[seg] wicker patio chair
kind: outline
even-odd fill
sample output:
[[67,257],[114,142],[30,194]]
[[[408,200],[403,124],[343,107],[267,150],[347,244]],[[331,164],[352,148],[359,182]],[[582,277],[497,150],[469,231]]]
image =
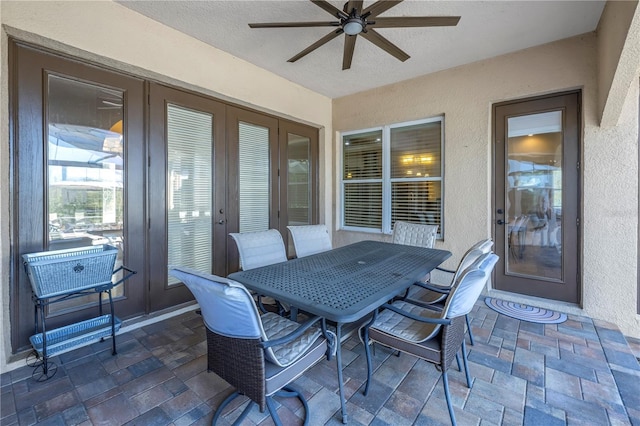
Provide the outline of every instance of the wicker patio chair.
[[331,250],[332,246],[331,239],[326,225],[322,224],[316,225],[287,226],[294,244],[296,255],[299,258],[326,251]]
[[438,311],[429,305],[421,305],[399,300],[383,305],[381,313],[375,312],[372,320],[361,328],[367,361],[367,381],[363,395],[368,395],[373,370],[370,343],[377,342],[393,349],[413,355],[436,365],[442,373],[444,390],[452,425],[456,424],[449,388],[447,371],[455,357],[460,366],[458,352],[462,348],[462,356],[467,384],[470,389],[471,380],[468,368],[464,338],[465,330],[464,316],[469,313],[477,300],[498,259],[494,253],[487,253],[476,259],[457,279],[452,287],[442,308]]
[[273,400],[273,396],[298,397],[305,409],[305,425],[309,416],[309,409],[305,398],[291,383],[322,359],[334,354],[336,336],[327,330],[323,319],[315,317],[302,324],[297,323],[270,312],[260,314],[249,291],[238,282],[186,268],[174,267],[168,272],[181,281],[191,290],[199,304],[206,329],[208,355],[208,370],[215,373],[234,387],[235,391],[222,402],[215,413],[211,424],[215,425],[226,406],[239,395],[246,395],[251,401],[233,424],[240,424],[256,403],[261,413],[267,408],[275,424],[281,425]]
[[[470,265],[479,257],[490,252],[494,242],[490,239],[485,239],[479,241],[470,247],[463,256],[456,270],[452,270],[440,267],[436,268],[431,272],[429,282],[416,282],[407,297],[407,300],[413,300],[425,304],[431,304],[442,305],[450,292],[452,286],[458,278],[466,269]],[[468,315],[464,315],[471,345],[475,344]]]

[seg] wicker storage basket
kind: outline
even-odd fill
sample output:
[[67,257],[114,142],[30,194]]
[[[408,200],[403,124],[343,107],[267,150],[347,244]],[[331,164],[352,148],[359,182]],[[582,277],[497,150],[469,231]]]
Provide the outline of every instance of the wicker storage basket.
[[118,251],[116,247],[107,244],[94,246],[27,254],[23,255],[24,265],[30,280],[34,294],[40,299],[47,298],[110,284]]
[[[65,326],[46,332],[46,350],[47,358],[67,349],[83,343],[92,341],[111,336],[112,332],[111,327],[111,315],[104,315],[99,317]],[[43,334],[39,333],[30,337],[30,342],[39,355],[43,356]],[[121,320],[114,316],[115,331],[117,332],[121,325]]]

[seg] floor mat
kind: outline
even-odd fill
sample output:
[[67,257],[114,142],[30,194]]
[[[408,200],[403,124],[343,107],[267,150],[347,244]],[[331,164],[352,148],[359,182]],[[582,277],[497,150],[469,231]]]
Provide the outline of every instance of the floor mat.
[[553,311],[542,308],[526,305],[494,298],[486,297],[485,302],[488,307],[497,312],[511,317],[517,319],[536,323],[549,324],[556,324],[564,322],[567,318],[566,314]]

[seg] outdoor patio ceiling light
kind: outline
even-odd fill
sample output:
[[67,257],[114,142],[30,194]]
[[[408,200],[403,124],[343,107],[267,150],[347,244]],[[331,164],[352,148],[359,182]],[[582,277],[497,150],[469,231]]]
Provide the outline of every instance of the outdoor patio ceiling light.
[[343,25],[343,31],[348,35],[356,35],[362,32],[364,28],[364,23],[362,19],[357,17],[353,17],[346,20]]

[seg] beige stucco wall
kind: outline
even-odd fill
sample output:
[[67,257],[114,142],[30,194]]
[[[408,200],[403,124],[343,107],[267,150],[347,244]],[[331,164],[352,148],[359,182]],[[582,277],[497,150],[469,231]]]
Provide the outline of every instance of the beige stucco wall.
[[[0,271],[2,338],[0,346],[0,370],[6,368],[10,353],[9,334],[9,214],[8,199],[9,164],[7,115],[8,107],[7,65],[7,34],[28,41],[143,76],[213,95],[219,98],[316,126],[320,128],[321,194],[325,194],[325,171],[330,168],[332,159],[331,100],[255,66],[155,22],[110,1],[52,2],[1,1],[0,6],[2,33],[1,53],[2,59],[1,76],[0,161],[0,179],[3,183],[0,195]],[[321,198],[321,220],[331,224],[331,202]]]
[[[603,130],[599,126],[597,74],[597,41],[594,33],[581,36],[529,49],[334,100],[333,105],[333,127],[336,132],[361,129],[445,114],[445,190],[444,197],[445,239],[436,246],[453,251],[454,255],[447,263],[453,267],[470,244],[492,234],[491,215],[491,105],[497,102],[580,88],[583,96],[583,205],[582,246],[579,251],[583,257],[583,306],[560,306],[565,310],[614,322],[628,335],[640,337],[640,317],[636,312],[637,291],[638,155],[638,84],[625,94],[624,112],[617,127]],[[343,244],[364,238],[388,239],[389,236],[338,231],[335,237],[336,244]],[[339,175],[336,171],[334,202],[339,206]],[[335,152],[337,163],[341,152],[338,147]],[[554,307],[560,304],[547,302],[547,306]]]
[[640,69],[640,13],[638,12],[640,5],[638,1],[609,1],[605,6],[597,28],[598,42],[598,109],[601,117],[600,124],[604,127],[615,126],[621,114],[629,88]]

